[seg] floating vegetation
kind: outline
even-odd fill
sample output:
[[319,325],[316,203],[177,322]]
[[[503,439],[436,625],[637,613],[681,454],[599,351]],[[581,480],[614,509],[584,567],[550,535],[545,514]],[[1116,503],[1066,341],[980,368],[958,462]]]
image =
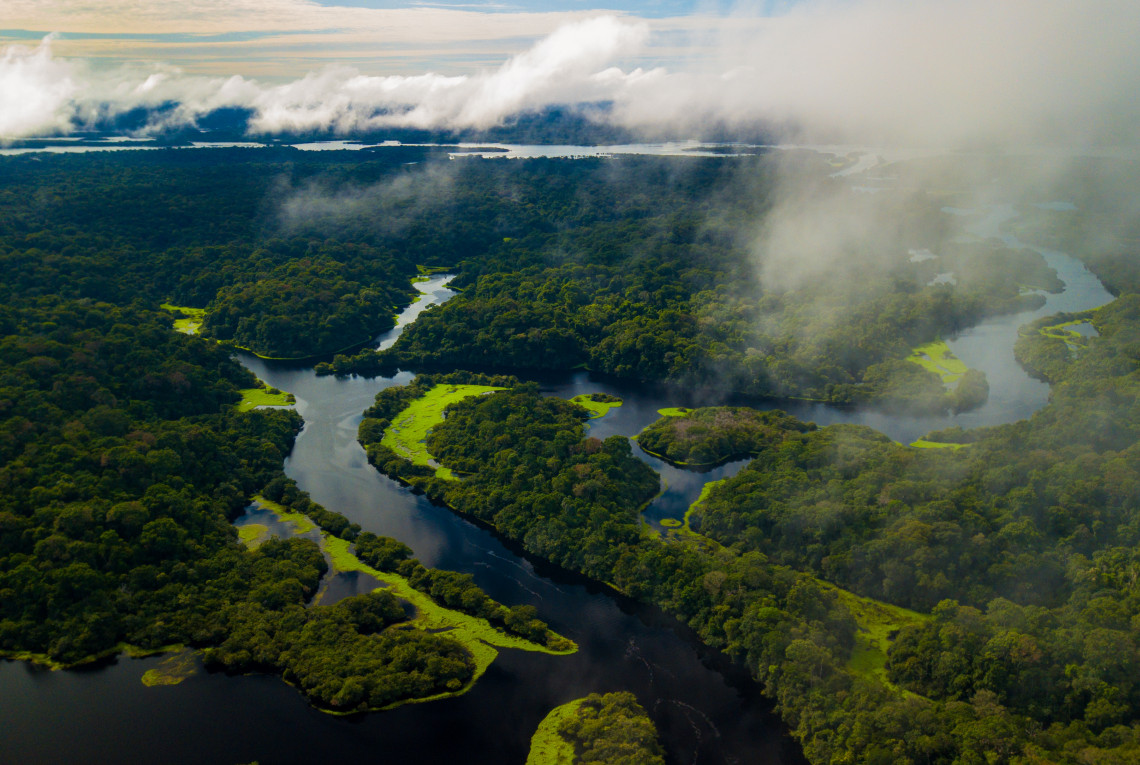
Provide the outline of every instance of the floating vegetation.
[[484,394],[504,389],[496,386],[474,385],[438,384],[421,397],[415,399],[393,419],[391,426],[387,428],[380,444],[416,465],[435,467],[438,478],[451,479],[456,478],[448,468],[437,466],[427,450],[426,439],[431,429],[443,421],[445,408],[468,397]]
[[952,353],[944,341],[940,340],[915,347],[906,359],[938,375],[946,385],[954,382],[967,372],[968,367]]
[[238,405],[238,411],[245,412],[262,406],[275,407],[287,407],[296,403],[296,399],[293,394],[274,388],[259,387],[241,390],[242,398]]
[[159,307],[175,315],[174,329],[179,332],[191,335],[197,335],[205,318],[206,310],[202,308],[196,308],[181,306],[176,306],[169,303],[163,303]]
[[163,659],[157,667],[147,670],[141,678],[141,682],[148,687],[177,685],[196,673],[195,651],[187,649],[170,655]]
[[604,417],[609,411],[622,405],[622,399],[602,392],[582,394],[571,399],[572,402],[588,410],[592,419]]

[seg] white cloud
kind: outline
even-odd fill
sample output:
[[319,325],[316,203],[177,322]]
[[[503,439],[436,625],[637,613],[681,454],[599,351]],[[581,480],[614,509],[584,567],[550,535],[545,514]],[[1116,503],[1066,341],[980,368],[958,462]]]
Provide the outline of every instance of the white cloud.
[[50,132],[66,132],[68,125],[66,105],[78,88],[72,77],[72,67],[66,62],[54,60],[51,56],[49,40],[45,40],[37,47],[12,46],[0,53],[0,137],[42,134]]
[[[190,123],[203,114],[226,106],[252,109],[251,132],[262,133],[327,129],[339,132],[387,126],[479,128],[491,126],[526,108],[607,97],[627,78],[613,62],[640,49],[649,34],[645,25],[599,17],[566,25],[521,54],[510,58],[497,69],[468,75],[368,76],[351,67],[330,65],[284,85],[268,86],[244,77],[213,78],[186,75],[175,69],[131,66],[96,71],[81,62],[53,58],[49,39],[34,50],[13,46],[3,56],[0,75],[11,98],[7,121],[0,123],[0,140],[66,129],[72,121],[82,124],[136,107],[176,102],[178,107],[151,128]],[[627,77],[633,81],[644,77],[638,69]],[[41,97],[32,101],[23,95],[32,91]]]
[[723,27],[715,36],[715,54],[695,70],[673,72],[666,82],[652,82],[622,103],[622,118],[635,123],[713,119],[733,121],[759,120],[798,124],[812,135],[868,142],[919,145],[957,145],[977,142],[1113,140],[1134,140],[1140,111],[1140,58],[1136,54],[1136,35],[1140,28],[1140,4],[1130,0],[860,0],[851,2],[819,1],[799,5],[784,16]]
[[[206,77],[158,63],[93,68],[81,60],[53,58],[48,46],[10,48],[0,53],[1,136],[12,137],[60,129],[73,119],[172,100],[182,105],[167,121],[185,121],[222,105],[253,108],[255,130],[321,129],[346,130],[387,125],[485,127],[525,108],[582,100],[609,100],[615,104],[615,118],[629,125],[673,126],[678,134],[714,121],[796,125],[809,139],[919,146],[1011,145],[1029,142],[1134,141],[1140,119],[1140,58],[1134,54],[1134,32],[1140,28],[1140,3],[1124,0],[850,0],[801,3],[780,17],[691,18],[646,22],[607,16],[568,18],[558,14],[486,14],[438,9],[381,10],[325,7],[303,0],[195,0],[189,3],[118,0],[97,4],[75,0],[4,0],[7,24],[73,30],[105,30],[110,17],[127,25],[117,31],[207,33],[297,30],[324,40],[322,50],[337,55],[341,32],[318,32],[334,28],[369,44],[380,59],[398,50],[438,51],[483,40],[494,48],[523,46],[542,31],[550,34],[519,53],[499,55],[500,66],[448,74],[374,75],[348,64],[327,65],[280,85],[244,76]],[[238,44],[212,41],[205,48]]]

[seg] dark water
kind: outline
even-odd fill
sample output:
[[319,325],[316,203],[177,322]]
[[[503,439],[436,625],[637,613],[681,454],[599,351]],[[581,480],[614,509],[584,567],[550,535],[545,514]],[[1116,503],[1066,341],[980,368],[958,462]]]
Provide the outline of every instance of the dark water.
[[[87,671],[47,672],[22,663],[0,662],[0,725],[5,733],[0,761],[18,763],[88,762],[173,763],[296,763],[342,759],[413,763],[524,763],[531,734],[549,708],[592,691],[632,690],[654,718],[674,763],[799,763],[803,758],[757,690],[720,657],[704,650],[684,628],[654,610],[633,605],[596,586],[524,556],[491,533],[414,494],[372,470],[355,438],[357,423],[380,389],[412,380],[410,372],[380,379],[317,377],[313,372],[242,356],[242,361],[268,384],[295,393],[305,426],[284,468],[314,499],[374,532],[403,540],[426,565],[468,572],[493,597],[506,603],[532,603],[552,628],[578,642],[581,651],[567,658],[505,650],[473,690],[459,698],[350,718],[333,717],[312,710],[298,693],[273,676],[230,677],[200,672],[178,686],[145,688],[139,677],[160,659],[125,660]],[[868,424],[905,443],[934,428],[1003,423],[1026,417],[1046,402],[1047,387],[1029,378],[1011,358],[1017,327],[1038,315],[1095,307],[1111,298],[1082,265],[1060,253],[1041,251],[1068,286],[1040,311],[998,318],[962,334],[949,345],[968,365],[985,370],[992,386],[989,404],[976,412],[957,416],[917,418],[804,403],[780,403],[779,407],[820,424],[847,422]],[[590,425],[591,436],[633,435],[657,418],[657,408],[718,403],[708,395],[602,382],[582,373],[544,383],[547,393],[567,397],[599,390],[621,396],[626,403]],[[646,512],[651,521],[680,516],[707,482],[736,473],[743,460],[705,473],[678,470],[633,448],[662,475],[667,488]],[[328,581],[325,602],[375,586],[368,577],[352,576]],[[976,233],[989,236],[1013,211],[997,207]],[[435,303],[449,296],[442,276],[419,286]]]

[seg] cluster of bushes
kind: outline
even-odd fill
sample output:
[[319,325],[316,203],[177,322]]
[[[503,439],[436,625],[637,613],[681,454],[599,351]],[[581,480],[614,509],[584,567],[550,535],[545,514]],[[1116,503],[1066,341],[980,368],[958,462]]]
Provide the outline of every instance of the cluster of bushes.
[[664,750],[659,741],[655,727],[633,694],[625,692],[603,694],[591,694],[581,701],[576,711],[559,723],[557,733],[574,748],[574,765],[665,765]]

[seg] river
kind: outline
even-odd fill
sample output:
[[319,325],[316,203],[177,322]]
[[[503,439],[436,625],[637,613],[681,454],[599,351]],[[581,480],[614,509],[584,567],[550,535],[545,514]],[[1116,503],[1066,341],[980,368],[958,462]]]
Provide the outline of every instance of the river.
[[[755,686],[671,619],[525,555],[493,534],[416,495],[372,469],[355,438],[361,415],[380,389],[412,380],[410,372],[375,379],[318,377],[312,370],[240,355],[241,362],[269,384],[294,393],[305,425],[284,468],[316,500],[373,532],[402,539],[425,565],[471,573],[482,588],[501,602],[533,604],[553,629],[577,641],[581,650],[569,658],[505,650],[474,688],[462,697],[347,718],[327,716],[309,707],[300,694],[275,677],[198,673],[177,686],[146,688],[139,679],[159,659],[126,659],[84,670],[51,672],[18,662],[0,662],[0,720],[5,725],[4,761],[27,763],[67,761],[161,763],[240,762],[299,763],[346,758],[414,763],[524,763],[530,736],[549,708],[590,692],[632,690],[654,718],[674,764],[801,763],[803,757]],[[1039,249],[1067,286],[1037,311],[995,318],[950,340],[951,349],[969,365],[985,371],[991,383],[991,400],[975,413],[918,418],[799,402],[771,404],[818,423],[852,422],[870,425],[905,443],[936,427],[1003,423],[1025,417],[1044,404],[1049,389],[1021,371],[1011,355],[1017,327],[1038,315],[1095,307],[1111,299],[1098,280],[1077,261],[1061,253]],[[625,404],[589,426],[592,436],[633,435],[656,418],[659,407],[710,404],[693,393],[598,381],[583,372],[542,382],[547,393],[567,397],[600,390],[623,397]],[[703,473],[675,469],[633,447],[661,475],[667,488],[646,512],[653,521],[680,516],[708,481],[736,473],[744,460]],[[376,343],[387,346],[423,308],[449,298],[445,275],[417,284],[423,296],[402,315],[400,325]],[[983,237],[995,235],[1015,211],[1000,207],[980,211],[971,233]],[[344,577],[328,582],[327,600],[375,586],[365,577]],[[1025,244],[1005,235],[1007,245]]]

